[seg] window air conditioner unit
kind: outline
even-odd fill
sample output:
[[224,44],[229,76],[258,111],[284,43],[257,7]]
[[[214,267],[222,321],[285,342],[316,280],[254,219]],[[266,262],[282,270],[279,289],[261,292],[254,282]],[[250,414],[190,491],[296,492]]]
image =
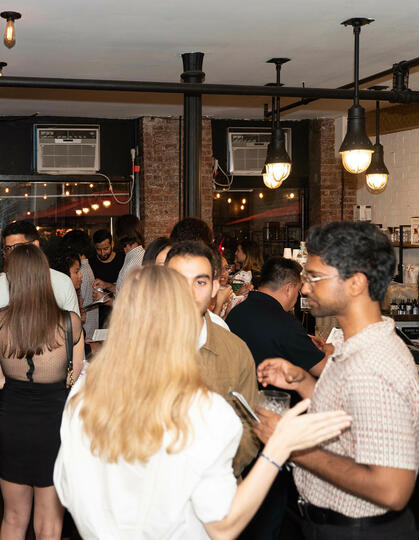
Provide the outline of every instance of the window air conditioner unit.
[[[246,130],[242,131],[237,128],[229,129],[228,130],[228,166],[229,174],[239,176],[260,176],[266,159],[267,149],[271,136],[271,130],[262,129],[260,130]],[[285,138],[286,148],[291,159],[291,128],[283,128]]]
[[35,153],[34,160],[36,172],[40,173],[57,174],[94,174],[100,169],[99,146],[99,138],[100,130],[99,126],[55,126],[35,125],[35,143],[34,147]]

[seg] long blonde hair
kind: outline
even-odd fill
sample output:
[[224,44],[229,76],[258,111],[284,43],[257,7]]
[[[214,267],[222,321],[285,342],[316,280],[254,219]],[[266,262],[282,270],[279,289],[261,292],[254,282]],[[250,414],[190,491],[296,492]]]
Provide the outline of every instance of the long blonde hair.
[[193,398],[198,394],[207,395],[207,390],[199,374],[197,360],[197,344],[202,321],[186,281],[179,273],[166,267],[152,265],[133,270],[124,282],[113,308],[107,339],[99,353],[95,356],[88,369],[84,386],[72,401],[73,406],[81,401],[80,416],[86,433],[90,439],[92,453],[109,462],[116,462],[120,457],[129,462],[137,460],[144,462],[161,448],[165,431],[171,434],[170,442],[166,448],[169,454],[179,452],[186,446],[190,429],[188,412]]

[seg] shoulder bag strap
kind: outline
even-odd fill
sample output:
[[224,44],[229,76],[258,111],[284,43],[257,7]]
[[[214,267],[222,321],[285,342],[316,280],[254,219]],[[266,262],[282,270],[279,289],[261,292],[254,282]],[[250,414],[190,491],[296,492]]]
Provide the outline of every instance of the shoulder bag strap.
[[73,334],[71,316],[69,310],[65,314],[66,329],[65,334],[65,340],[67,359],[67,372],[69,376],[69,386],[73,386],[74,382],[73,377]]

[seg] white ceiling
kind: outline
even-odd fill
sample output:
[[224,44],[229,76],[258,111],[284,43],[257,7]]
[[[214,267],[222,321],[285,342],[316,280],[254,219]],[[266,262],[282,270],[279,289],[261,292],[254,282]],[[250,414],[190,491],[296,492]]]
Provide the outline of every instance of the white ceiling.
[[[293,59],[282,69],[282,81],[288,86],[298,86],[334,88],[353,81],[353,34],[351,28],[340,25],[343,20],[355,16],[372,17],[376,22],[362,28],[360,43],[360,78],[391,68],[394,62],[418,57],[418,0],[370,0],[258,0],[153,0],[118,0],[9,0],[1,9],[22,12],[22,19],[16,22],[16,46],[9,50],[0,43],[0,60],[8,63],[3,75],[46,77],[179,82],[182,70],[181,53],[200,51],[205,53],[203,68],[208,83],[244,84],[262,85],[275,80],[274,65],[265,63],[270,57],[283,56]],[[182,114],[182,95],[134,93],[56,91],[0,88],[0,115],[54,115],[129,118],[146,115],[169,116]],[[223,96],[203,96],[203,115],[221,118],[263,118],[263,102],[270,103],[270,98]],[[287,119],[342,115],[349,106],[349,102],[321,100],[287,112]],[[410,76],[410,87],[418,90],[418,72]],[[282,105],[297,100],[283,97]],[[374,103],[363,102],[368,107]]]

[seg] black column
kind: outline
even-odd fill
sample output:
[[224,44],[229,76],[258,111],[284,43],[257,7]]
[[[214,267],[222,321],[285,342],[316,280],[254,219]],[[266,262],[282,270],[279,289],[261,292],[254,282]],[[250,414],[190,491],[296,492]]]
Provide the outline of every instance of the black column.
[[[191,95],[186,92],[184,95],[184,134],[183,139],[184,143],[183,158],[183,217],[201,217],[201,158],[202,136],[202,95]],[[182,54],[183,65],[184,71],[181,76],[182,80],[186,83],[202,83],[204,80],[204,74],[202,71],[202,65],[204,54],[200,52]]]

